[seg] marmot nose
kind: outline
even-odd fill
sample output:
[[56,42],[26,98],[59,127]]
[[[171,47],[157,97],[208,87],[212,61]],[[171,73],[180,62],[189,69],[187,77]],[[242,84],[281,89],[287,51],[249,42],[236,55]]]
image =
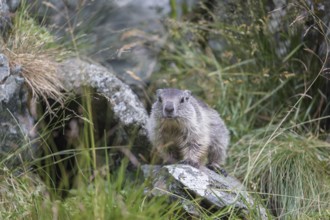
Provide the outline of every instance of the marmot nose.
[[168,113],[173,113],[174,112],[174,108],[173,103],[167,103],[165,106],[165,112]]

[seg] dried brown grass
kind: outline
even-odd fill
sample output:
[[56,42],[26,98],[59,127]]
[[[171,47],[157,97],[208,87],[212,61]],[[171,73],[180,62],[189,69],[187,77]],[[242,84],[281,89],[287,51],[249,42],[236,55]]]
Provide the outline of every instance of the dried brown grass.
[[37,54],[21,53],[17,54],[10,51],[11,56],[9,56],[11,67],[21,67],[21,72],[26,82],[29,86],[31,90],[33,96],[40,96],[45,99],[50,98],[60,101],[62,100],[63,96],[62,90],[64,89],[60,80],[57,75],[57,63],[55,62],[45,54]]
[[58,62],[55,60],[62,54],[60,47],[56,46],[54,39],[46,29],[36,24],[33,19],[20,15],[15,17],[13,31],[1,48],[3,53],[9,58],[10,66],[13,69],[18,69],[24,78],[31,91],[33,97],[42,97],[46,102],[48,97],[62,103],[63,99],[64,89],[62,82],[58,76],[57,72],[58,68]]

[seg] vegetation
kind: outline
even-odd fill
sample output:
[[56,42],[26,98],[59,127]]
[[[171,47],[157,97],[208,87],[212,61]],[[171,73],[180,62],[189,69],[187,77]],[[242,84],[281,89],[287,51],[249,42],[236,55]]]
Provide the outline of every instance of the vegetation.
[[29,17],[27,13],[28,8],[25,5],[23,0],[22,9],[15,14],[13,27],[7,41],[0,39],[1,46],[0,49],[9,59],[11,68],[14,69],[20,70],[25,80],[31,89],[33,97],[41,96],[46,100],[48,98],[52,98],[58,101],[62,101],[63,95],[63,86],[56,73],[57,69],[57,63],[56,61],[64,56],[66,52],[57,45],[53,36],[44,27],[40,27],[33,18]]
[[[277,11],[268,14],[261,0],[256,4],[250,2],[243,21],[239,15],[228,21],[220,20],[212,12],[205,18],[196,18],[197,22],[167,19],[167,27],[170,34],[167,44],[159,56],[161,67],[159,72],[153,75],[150,85],[150,91],[165,86],[189,89],[219,111],[229,127],[232,134],[232,142],[226,167],[232,175],[240,179],[248,188],[250,193],[270,208],[269,218],[276,216],[282,219],[326,219],[330,217],[330,143],[326,142],[327,134],[326,127],[321,125],[329,116],[327,112],[329,108],[323,89],[326,85],[323,76],[327,54],[321,57],[310,43],[307,36],[317,34],[327,48],[329,41],[327,34],[328,28],[324,24],[317,11],[311,11],[303,1],[292,4],[287,9],[288,15],[281,18],[280,25],[276,31],[269,28]],[[146,184],[140,179],[140,175],[129,171],[126,160],[121,160],[119,168],[115,170],[109,170],[113,163],[112,158],[105,157],[102,165],[97,164],[97,152],[106,151],[105,156],[114,147],[95,137],[90,90],[85,90],[80,104],[83,114],[80,118],[84,125],[74,149],[53,152],[51,132],[62,125],[47,124],[44,120],[51,112],[41,113],[39,124],[44,128],[40,138],[50,150],[48,154],[25,167],[33,166],[38,173],[43,173],[44,182],[38,180],[33,172],[23,169],[10,171],[1,166],[0,173],[0,219],[179,219],[188,218],[179,202],[168,203],[168,197],[151,198],[144,194]],[[61,87],[54,74],[55,66],[54,59],[58,56],[59,51],[51,36],[45,29],[38,26],[23,13],[18,13],[12,35],[2,49],[15,65],[22,65],[23,73],[34,93],[59,100]],[[74,188],[69,190],[70,175],[62,175],[62,183],[56,184],[50,166],[72,158],[76,163]],[[225,216],[230,219],[240,218],[231,208],[213,213],[200,207],[203,219],[212,219]],[[254,207],[250,207],[250,219],[257,219],[258,213]],[[59,173],[65,174],[66,164],[61,164]],[[212,44],[220,41],[225,45],[220,48]],[[63,114],[63,123],[70,117]],[[56,108],[52,105],[53,113],[57,114]],[[313,28],[305,25],[311,21]],[[76,103],[81,100],[69,100]]]

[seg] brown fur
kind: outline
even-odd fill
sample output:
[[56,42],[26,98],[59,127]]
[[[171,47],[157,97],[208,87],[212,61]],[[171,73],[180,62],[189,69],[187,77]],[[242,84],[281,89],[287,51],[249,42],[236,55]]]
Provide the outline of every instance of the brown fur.
[[149,139],[153,145],[153,153],[159,162],[172,164],[178,162],[189,164],[196,167],[203,165],[208,165],[219,168],[224,162],[226,158],[226,152],[229,141],[229,133],[224,123],[217,112],[201,101],[194,98],[188,90],[183,91],[176,89],[161,89],[157,91],[157,101],[153,104],[147,127]]

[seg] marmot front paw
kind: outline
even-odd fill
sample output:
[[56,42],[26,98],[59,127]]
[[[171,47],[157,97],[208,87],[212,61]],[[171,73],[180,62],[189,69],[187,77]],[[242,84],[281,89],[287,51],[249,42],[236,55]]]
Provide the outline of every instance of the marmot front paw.
[[192,166],[196,168],[199,168],[200,166],[201,165],[197,162],[196,162],[189,160],[183,160],[179,161],[179,164],[183,164]]
[[214,171],[219,174],[221,174],[226,177],[228,176],[228,174],[225,169],[222,168],[218,165],[212,164],[208,164],[207,167],[208,168]]

